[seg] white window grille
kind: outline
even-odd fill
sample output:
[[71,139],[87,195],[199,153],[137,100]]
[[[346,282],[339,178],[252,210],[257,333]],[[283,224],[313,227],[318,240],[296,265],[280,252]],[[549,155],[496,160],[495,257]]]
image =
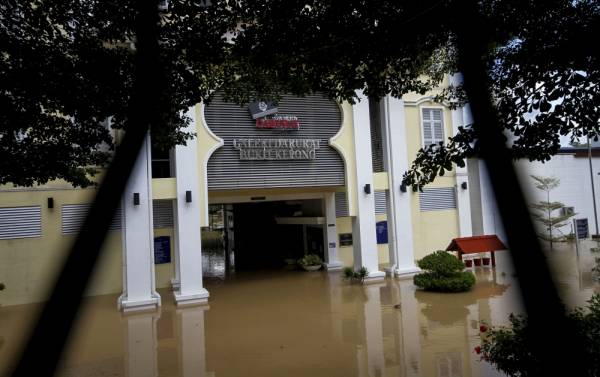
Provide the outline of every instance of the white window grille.
[[433,144],[438,144],[444,141],[443,109],[439,108],[422,108],[422,127],[423,147],[427,147]]

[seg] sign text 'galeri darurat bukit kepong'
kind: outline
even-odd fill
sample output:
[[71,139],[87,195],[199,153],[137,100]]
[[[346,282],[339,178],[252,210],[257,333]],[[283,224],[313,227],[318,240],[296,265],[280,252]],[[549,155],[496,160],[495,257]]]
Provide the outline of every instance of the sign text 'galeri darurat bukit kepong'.
[[316,158],[316,152],[320,146],[320,139],[251,139],[233,139],[233,147],[240,151],[240,160],[311,160]]

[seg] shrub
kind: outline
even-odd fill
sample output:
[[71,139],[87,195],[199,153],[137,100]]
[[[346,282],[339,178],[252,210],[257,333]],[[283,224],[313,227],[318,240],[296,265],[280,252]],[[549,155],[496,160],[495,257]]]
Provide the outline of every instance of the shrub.
[[321,265],[323,262],[321,258],[318,255],[314,254],[307,254],[297,262],[303,266],[312,266]]
[[5,284],[4,283],[0,283],[0,291],[4,290],[5,288]]
[[368,271],[366,267],[362,267],[357,271],[353,270],[351,267],[346,267],[343,271],[343,278],[352,282],[356,281],[362,283],[364,280],[368,275]]
[[428,291],[445,292],[461,292],[468,291],[475,283],[475,276],[469,272],[462,272],[456,273],[450,276],[438,276],[432,273],[426,272],[416,275],[414,278],[414,284]]
[[464,272],[464,263],[445,251],[437,251],[416,262],[418,266],[426,272],[415,275],[413,279],[414,284],[421,288],[429,291],[444,292],[461,292],[469,290],[475,283],[475,276],[469,272]]
[[[484,325],[479,328],[483,336],[481,346],[475,347],[474,351],[480,355],[482,359],[491,363],[494,367],[510,376],[535,376],[540,375],[541,367],[539,359],[531,352],[527,318],[522,315],[511,314],[509,318],[510,326],[500,326],[489,329]],[[583,359],[590,363],[585,366],[589,376],[600,376],[600,324],[600,294],[594,294],[590,300],[587,310],[583,308],[577,308],[568,313],[569,320],[571,320],[577,336],[583,344],[577,345],[585,352]]]

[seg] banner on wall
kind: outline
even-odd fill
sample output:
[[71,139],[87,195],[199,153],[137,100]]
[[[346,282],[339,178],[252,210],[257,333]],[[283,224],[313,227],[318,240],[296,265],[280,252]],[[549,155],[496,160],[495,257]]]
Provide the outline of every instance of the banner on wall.
[[171,263],[170,240],[169,236],[154,237],[154,260],[155,264],[162,264]]
[[388,242],[388,236],[387,221],[381,221],[376,223],[377,244],[387,244]]

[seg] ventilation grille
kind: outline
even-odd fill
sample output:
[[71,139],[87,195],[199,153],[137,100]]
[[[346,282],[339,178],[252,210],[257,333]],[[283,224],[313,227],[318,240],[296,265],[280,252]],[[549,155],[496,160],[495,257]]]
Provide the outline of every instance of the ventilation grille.
[[153,200],[153,228],[170,228],[174,226],[173,213],[173,201],[169,200]]
[[349,215],[348,204],[347,196],[345,192],[336,192],[335,195],[336,217],[348,217]]
[[[84,221],[91,206],[91,204],[66,204],[61,206],[61,219],[62,217],[61,226],[62,234],[74,234],[78,233]],[[121,229],[121,222],[122,212],[121,207],[118,207],[112,222],[109,227],[109,230],[117,230]]]
[[451,209],[456,209],[456,193],[455,188],[451,187],[447,187],[445,188],[439,188],[423,189],[423,192],[419,192],[420,208],[421,211],[429,211]]
[[25,207],[8,207],[0,208],[0,239],[13,239],[39,237],[41,236],[41,206],[27,206]]
[[381,119],[379,106],[379,102],[375,102],[373,99],[369,99],[369,108],[370,122],[371,138],[372,156],[373,172],[384,172],[383,145],[381,127]]
[[[224,145],[213,153],[207,165],[208,190],[260,188],[321,186],[343,186],[345,182],[343,161],[338,153],[328,145],[329,139],[337,133],[341,125],[341,115],[339,107],[335,102],[318,95],[311,95],[306,97],[284,96],[278,104],[279,114],[295,115],[299,119],[300,129],[296,131],[287,131],[263,129],[257,129],[247,107],[225,102],[218,95],[203,111],[208,126],[217,136],[223,139]],[[316,152],[316,160],[289,160],[239,161],[239,151],[233,147],[233,140],[242,138],[262,139],[267,138],[320,139],[320,147]]]
[[375,214],[378,215],[383,215],[387,213],[387,191],[375,191]]

